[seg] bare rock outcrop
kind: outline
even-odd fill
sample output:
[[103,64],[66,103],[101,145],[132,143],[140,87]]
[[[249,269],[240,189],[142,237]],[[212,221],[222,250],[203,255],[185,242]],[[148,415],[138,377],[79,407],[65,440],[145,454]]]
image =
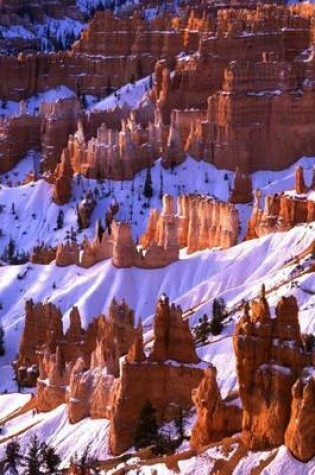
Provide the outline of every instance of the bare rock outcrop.
[[65,148],[61,159],[61,163],[57,165],[55,173],[55,183],[53,188],[52,197],[56,204],[61,205],[68,203],[71,197],[73,170],[71,165],[70,158],[68,151]]
[[226,403],[222,400],[221,395],[216,380],[216,368],[210,367],[204,371],[204,376],[198,388],[193,390],[192,397],[194,403],[196,407],[197,415],[196,423],[193,427],[190,442],[191,447],[195,448],[199,448],[206,445],[220,440],[225,437],[229,436],[241,430],[242,411],[237,404],[233,404],[233,401]]
[[[292,400],[291,389],[297,379],[301,375],[303,368],[311,364],[311,355],[303,349],[298,319],[298,309],[296,299],[292,297],[282,297],[276,306],[276,318],[271,318],[268,304],[265,297],[265,291],[263,287],[261,297],[253,302],[250,311],[246,305],[244,316],[236,326],[233,338],[234,350],[236,356],[240,395],[243,407],[242,432],[242,440],[248,448],[255,450],[263,450],[281,445],[285,440],[285,433],[291,417],[291,406]],[[294,435],[291,440],[294,447]]]
[[285,444],[296,458],[304,462],[310,460],[315,454],[315,446],[314,442],[315,438],[315,379],[314,368],[309,367],[304,369],[301,375],[292,388],[292,395],[291,416],[290,421],[285,434]]
[[185,363],[197,363],[200,361],[196,354],[193,341],[188,322],[183,320],[181,308],[176,308],[174,304],[170,305],[167,297],[161,297],[157,303],[154,324],[154,330],[155,340],[150,357],[151,361],[163,362],[168,360],[172,360]]
[[250,239],[263,236],[273,232],[286,231],[299,224],[304,223],[309,223],[315,220],[315,202],[308,193],[312,191],[312,187],[308,188],[305,184],[303,167],[299,166],[296,169],[295,193],[289,192],[285,192],[280,194],[266,195],[263,210],[260,205],[260,198],[261,194],[259,190],[255,192],[255,200],[252,215],[248,222],[245,239]]

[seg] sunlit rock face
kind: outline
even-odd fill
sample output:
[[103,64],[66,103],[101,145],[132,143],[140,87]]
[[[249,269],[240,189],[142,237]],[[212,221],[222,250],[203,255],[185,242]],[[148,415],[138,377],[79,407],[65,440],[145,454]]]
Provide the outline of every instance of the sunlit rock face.
[[245,314],[235,328],[233,339],[234,347],[237,363],[237,372],[239,380],[240,395],[243,407],[242,432],[242,440],[247,447],[254,450],[263,450],[281,445],[286,441],[296,456],[302,459],[307,459],[314,448],[310,449],[309,444],[309,431],[305,443],[298,443],[298,435],[305,418],[304,411],[298,412],[301,416],[301,421],[294,418],[304,399],[307,404],[310,417],[312,420],[313,408],[310,397],[313,382],[306,378],[304,382],[302,376],[308,367],[312,365],[312,354],[303,345],[299,326],[297,300],[293,297],[282,297],[276,308],[276,318],[271,318],[263,286],[261,297],[257,300],[253,301],[250,309],[246,305]]

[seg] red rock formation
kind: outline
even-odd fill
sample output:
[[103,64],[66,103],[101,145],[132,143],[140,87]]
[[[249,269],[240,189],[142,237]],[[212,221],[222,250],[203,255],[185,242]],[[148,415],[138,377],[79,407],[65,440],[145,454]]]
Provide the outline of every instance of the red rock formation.
[[73,170],[71,166],[70,157],[67,149],[65,149],[61,159],[61,163],[57,165],[55,173],[55,183],[53,188],[52,197],[55,203],[59,205],[65,204],[70,201],[71,196],[72,180],[73,174]]
[[[260,299],[251,306],[251,315],[247,310],[244,316],[236,326],[233,338],[234,347],[237,363],[237,372],[239,380],[240,394],[243,407],[242,434],[242,440],[248,448],[256,450],[263,450],[283,444],[285,432],[290,420],[291,406],[291,388],[300,374],[304,366],[310,365],[311,360],[310,355],[303,350],[298,318],[298,309],[295,297],[281,298],[276,308],[276,318],[271,320],[269,309],[263,290]],[[295,445],[292,436],[292,445]]]
[[32,253],[30,259],[31,262],[37,264],[41,264],[46,265],[53,261],[56,257],[56,250],[53,248],[43,243],[40,245],[38,245],[33,248]]
[[306,196],[299,196],[283,193],[279,194],[265,196],[265,202],[264,211],[260,207],[259,200],[257,196],[253,209],[253,213],[248,223],[245,239],[250,239],[263,236],[273,232],[281,231],[285,231],[290,229],[298,224],[305,223],[309,223],[315,220],[315,202]]
[[15,363],[15,368],[20,385],[31,386],[35,385],[38,374],[37,364],[38,360],[37,351],[43,348],[47,348],[50,352],[56,350],[57,341],[61,339],[63,334],[62,325],[62,315],[55,305],[50,303],[46,304],[35,304],[31,300],[26,302],[25,307],[25,325],[19,348],[19,354],[18,359]]
[[41,147],[43,155],[43,171],[54,171],[63,150],[67,144],[69,135],[75,132],[77,122],[81,116],[81,109],[78,100],[74,97],[70,98],[64,99],[51,103],[43,103],[40,108],[41,124],[40,141],[41,139]]
[[239,223],[238,212],[236,208],[229,204],[212,200],[206,197],[192,195],[184,196],[179,196],[177,202],[177,215],[172,196],[165,195],[163,198],[163,208],[160,216],[156,210],[151,213],[148,223],[147,229],[140,241],[145,249],[154,243],[162,245],[165,239],[166,231],[168,226],[175,227],[178,241],[180,247],[187,247],[187,252],[191,253],[208,248],[220,246],[224,248],[229,248],[237,243],[239,228]]
[[61,349],[57,346],[56,354],[45,354],[39,356],[39,376],[37,382],[37,409],[42,412],[47,412],[54,409],[65,402],[67,393],[67,387],[69,380],[71,369],[74,363],[65,363],[64,356]]
[[174,305],[170,306],[167,298],[162,297],[157,304],[154,329],[155,339],[151,355],[148,360],[143,360],[142,336],[138,335],[133,347],[121,367],[120,379],[113,391],[109,444],[112,453],[116,455],[122,453],[132,444],[135,430],[140,410],[146,400],[150,400],[157,411],[157,418],[164,421],[173,419],[179,408],[186,408],[192,406],[191,393],[192,389],[200,383],[204,371],[196,364],[199,360],[194,350],[192,338],[187,324],[182,319],[180,308],[176,309]]
[[176,308],[174,304],[170,306],[168,298],[162,296],[157,303],[154,325],[154,329],[155,339],[150,358],[151,361],[163,362],[167,360],[172,360],[187,363],[197,363],[200,361],[196,354],[188,322],[183,320],[180,307]]
[[89,228],[91,216],[95,207],[96,203],[95,199],[92,192],[88,191],[86,194],[85,198],[77,205],[77,219],[79,226],[80,230],[84,229]]
[[252,183],[250,175],[241,173],[239,169],[236,167],[234,181],[234,185],[229,201],[232,203],[247,203],[251,202],[253,198],[252,191]]
[[41,121],[39,117],[34,117],[24,114],[23,114],[6,119],[0,121],[0,173],[5,173],[11,169],[30,149],[34,149],[39,150],[40,146],[40,133]]
[[[76,91],[78,96],[84,94],[105,95],[109,87],[116,88],[135,78],[150,74],[157,60],[164,58],[156,66],[155,85],[150,97],[159,107],[164,122],[169,123],[172,114],[170,133],[164,144],[164,162],[166,166],[182,162],[186,150],[198,158],[232,169],[238,166],[245,171],[264,166],[277,169],[290,163],[299,155],[311,153],[314,149],[312,138],[313,62],[298,58],[292,68],[292,60],[309,46],[312,37],[311,14],[306,14],[302,8],[291,9],[281,6],[259,6],[247,9],[220,8],[203,4],[209,15],[199,12],[193,16],[184,9],[178,17],[168,15],[160,16],[150,21],[142,20],[137,12],[127,18],[115,18],[111,12],[98,12],[71,51],[51,54],[8,56],[0,58],[0,68],[5,72],[0,83],[0,98],[19,100],[39,92],[63,84]],[[94,139],[83,155],[80,147],[76,155],[77,165],[87,173],[127,178],[150,161],[156,152],[152,152],[153,137],[140,144],[136,139],[142,134],[133,130],[131,136],[127,127],[120,132],[119,149],[112,147],[115,141],[104,137],[107,133],[103,129],[101,142],[111,146],[96,152],[95,145],[100,139]],[[55,112],[44,119],[41,137],[35,134],[37,142],[43,143],[45,169],[52,170],[57,161],[68,134],[74,131],[80,110],[73,106],[64,114],[69,99],[52,106]],[[126,119],[126,110],[92,113],[82,118],[89,140],[94,134],[103,121],[112,128],[119,128],[120,119]],[[297,103],[292,93],[298,87],[303,92],[299,104],[296,125],[288,124],[287,118]],[[189,127],[181,127],[178,118],[182,116],[196,116]],[[224,80],[223,93],[216,94],[209,103],[208,121],[204,122],[208,96],[221,89]],[[194,113],[187,111],[171,112],[175,109],[189,109],[193,107],[199,109]],[[131,158],[117,165],[117,156]],[[183,51],[193,55],[172,59]],[[248,105],[251,111],[245,119],[243,111]],[[231,61],[239,61],[239,67],[234,63],[223,73]],[[276,130],[270,139],[268,130]],[[175,68],[174,76],[168,72]]]
[[285,444],[296,458],[304,462],[309,461],[315,454],[315,447],[314,443],[315,437],[315,384],[314,367],[312,368],[305,368],[301,375],[293,386],[292,393],[291,418],[285,434]]
[[192,431],[190,442],[191,447],[198,448],[220,440],[241,430],[241,426],[242,412],[240,408],[232,403],[225,403],[222,399],[216,380],[216,368],[210,367],[204,371],[204,376],[200,384],[197,389],[193,390],[192,398],[196,407],[197,415],[197,419]]
[[295,172],[295,188],[297,193],[300,194],[305,194],[308,190],[305,184],[304,179],[304,171],[302,166],[297,166]]
[[57,246],[56,255],[56,265],[63,267],[75,264],[79,261],[79,255],[80,249],[77,243],[68,241],[64,244],[60,244]]
[[94,357],[94,368],[96,359],[103,358],[106,363],[109,355],[114,353],[117,346],[117,357],[127,354],[137,332],[134,326],[134,314],[124,301],[117,303],[114,298],[109,309],[108,318],[101,316],[92,322],[85,331],[82,327],[81,318],[77,307],[72,307],[70,314],[70,325],[65,334],[63,330],[62,314],[56,306],[50,303],[34,305],[32,301],[27,301],[25,307],[25,325],[19,348],[19,355],[15,364],[15,368],[20,384],[34,386],[38,375],[38,355],[41,359],[42,379],[49,379],[50,370],[49,361],[55,361],[55,353],[58,346],[59,350],[59,361],[61,354],[65,364],[72,363],[82,356],[89,368],[92,353],[98,350]]
[[[124,115],[121,115],[122,123],[116,129],[108,128],[105,122],[98,127],[96,132],[96,136],[87,141],[81,125],[77,132],[69,138],[68,147],[71,158],[72,165],[75,171],[82,173],[86,176],[91,177],[108,178],[116,180],[127,180],[132,179],[137,172],[152,165],[153,161],[158,158],[162,150],[164,129],[158,118],[153,122],[149,122],[145,128],[141,127],[141,124],[137,123],[133,114],[125,116],[128,120],[124,120]],[[114,123],[110,122],[110,126],[112,127]]]

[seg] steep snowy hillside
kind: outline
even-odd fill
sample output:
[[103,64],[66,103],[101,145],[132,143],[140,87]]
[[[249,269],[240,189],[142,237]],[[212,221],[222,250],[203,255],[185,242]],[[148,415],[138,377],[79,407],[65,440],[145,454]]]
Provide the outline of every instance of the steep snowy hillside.
[[[102,262],[89,269],[84,269],[73,266],[62,268],[58,267],[53,263],[46,266],[27,264],[20,266],[5,266],[0,268],[1,280],[0,286],[1,320],[6,332],[7,348],[6,356],[0,360],[4,364],[8,364],[16,353],[24,321],[24,308],[25,300],[34,299],[35,302],[48,300],[58,305],[64,314],[64,325],[67,329],[70,308],[74,305],[78,306],[85,326],[101,312],[106,313],[113,296],[118,300],[124,298],[129,306],[135,310],[136,319],[142,319],[149,336],[156,299],[164,292],[186,312],[194,310],[190,319],[191,325],[204,313],[211,313],[213,298],[223,297],[232,317],[238,316],[238,307],[243,299],[248,300],[257,296],[260,290],[261,284],[265,283],[271,303],[276,302],[280,296],[292,293],[296,295],[301,306],[300,318],[303,331],[313,332],[315,323],[311,317],[315,303],[314,296],[311,290],[314,284],[314,275],[305,273],[309,266],[309,262],[300,262],[297,270],[297,263],[291,260],[307,248],[314,238],[314,225],[296,227],[287,233],[276,233],[257,240],[254,248],[251,242],[246,242],[228,250],[219,250],[205,251],[188,256],[183,253],[183,259],[163,269],[149,270],[133,269],[115,269],[110,260]],[[230,382],[226,377],[225,371],[229,372],[231,377],[234,367],[230,368],[231,356],[231,347],[229,343],[221,349],[226,353],[222,362],[223,373],[219,371],[219,378],[228,392],[236,381],[235,374]],[[215,345],[221,345],[220,338],[217,344],[199,349],[200,355],[204,358],[215,362],[222,357],[222,352],[216,352]],[[231,334],[233,323],[226,325],[224,335],[228,338]]]
[[[152,315],[157,297],[164,292],[168,294],[171,300],[181,305],[192,326],[198,316],[205,312],[210,313],[214,297],[223,297],[230,315],[222,334],[198,349],[199,355],[207,361],[211,361],[218,369],[218,382],[224,398],[236,389],[235,365],[231,340],[233,321],[238,315],[239,306],[244,298],[248,300],[257,296],[264,282],[271,307],[283,295],[295,294],[300,308],[299,314],[302,331],[314,332],[315,326],[313,315],[315,306],[314,273],[308,273],[309,265],[313,262],[308,255],[303,259],[295,260],[314,239],[314,225],[296,227],[287,233],[277,233],[257,240],[254,247],[250,241],[225,251],[205,251],[189,257],[183,254],[183,259],[163,270],[115,269],[109,261],[101,263],[87,270],[75,267],[59,268],[52,264],[48,266],[31,265],[4,267],[0,269],[1,279],[0,284],[1,320],[6,332],[7,355],[0,359],[1,372],[6,375],[6,380],[1,382],[1,389],[15,390],[8,366],[16,352],[23,325],[24,301],[31,298],[37,301],[51,301],[57,304],[64,313],[64,326],[68,326],[69,308],[75,304],[79,307],[85,325],[100,312],[106,312],[112,297],[124,298],[135,311],[137,319],[143,318],[146,338],[150,342]],[[91,453],[100,459],[105,459],[107,451],[106,434],[106,420],[85,420],[74,426],[69,425],[64,407],[60,407],[51,413],[34,415],[31,410],[15,417],[5,425],[0,441],[21,432],[21,444],[27,444],[31,434],[36,433],[43,440],[47,438],[65,458],[65,464],[75,452],[82,452],[87,443],[91,443]],[[292,466],[300,474],[313,473],[302,470],[312,470],[313,464],[303,467],[297,463],[281,448],[269,466],[273,473],[281,467]],[[251,466],[256,466],[260,459],[269,458],[270,453],[250,454],[238,467],[239,473]],[[180,463],[184,473],[190,474],[203,469],[204,457]],[[3,405],[2,416],[17,409],[23,401],[20,396],[9,406]],[[207,456],[207,464],[215,454],[210,450]],[[24,402],[29,401],[29,396],[25,396]],[[73,445],[73,436],[77,442]]]
[[[10,172],[3,176],[0,191],[1,218],[0,257],[12,236],[19,252],[30,252],[35,245],[42,242],[55,246],[63,241],[72,228],[77,230],[76,204],[81,201],[88,190],[96,191],[97,204],[93,214],[90,228],[77,236],[80,241],[84,236],[93,237],[96,219],[104,219],[106,210],[113,199],[119,203],[120,209],[116,219],[131,222],[134,238],[137,238],[144,232],[150,208],[161,209],[161,192],[176,196],[180,194],[202,194],[215,197],[220,200],[227,201],[233,182],[233,173],[225,170],[218,170],[211,165],[204,162],[198,162],[189,157],[173,171],[162,168],[160,160],[156,161],[151,171],[153,192],[153,196],[148,207],[148,202],[143,193],[146,175],[146,170],[138,173],[132,181],[116,182],[112,180],[99,181],[83,179],[73,179],[73,197],[70,203],[62,207],[64,214],[64,228],[57,230],[56,225],[59,208],[51,199],[51,186],[42,180],[22,186],[8,187],[5,183],[9,180],[15,185],[25,178],[26,173],[34,169],[34,161],[38,160],[32,153]],[[253,187],[262,189],[262,195],[293,189],[295,164],[288,169],[280,172],[258,172],[253,175]],[[241,239],[245,232],[248,220],[252,211],[252,205],[238,205],[241,222]],[[304,158],[296,162],[304,166],[306,181],[310,181],[315,158]],[[38,202],[43,203],[39,209]],[[11,211],[14,203],[14,212]]]

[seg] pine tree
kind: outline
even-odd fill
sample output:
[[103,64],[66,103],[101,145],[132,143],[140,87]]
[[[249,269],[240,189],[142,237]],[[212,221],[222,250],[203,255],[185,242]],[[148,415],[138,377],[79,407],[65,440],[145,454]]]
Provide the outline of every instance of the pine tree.
[[198,323],[194,329],[196,343],[197,342],[205,343],[206,342],[210,332],[210,325],[208,317],[205,313],[199,320]]
[[222,321],[226,318],[226,314],[224,301],[221,299],[214,299],[213,304],[213,315],[212,320],[210,324],[210,329],[211,333],[215,336],[219,335],[222,331],[223,327]]
[[29,449],[25,459],[26,468],[23,475],[42,475],[41,467],[43,458],[42,455],[41,446],[39,442],[38,437],[35,435],[31,437]]
[[6,447],[5,453],[4,464],[5,471],[7,471],[18,475],[18,466],[22,458],[21,454],[20,453],[20,445],[18,441],[13,439],[13,440],[8,443]]
[[160,187],[159,198],[162,199],[163,197],[164,190],[163,185],[163,174],[161,169],[160,174]]
[[151,175],[151,168],[148,168],[147,170],[145,182],[144,187],[144,196],[149,199],[153,196],[152,180]]
[[142,447],[146,447],[156,443],[158,435],[158,427],[155,413],[157,413],[153,406],[149,400],[147,400],[142,407],[140,411],[137,423],[134,439],[134,446],[138,449]]
[[57,228],[58,230],[63,228],[64,224],[64,213],[62,209],[60,209],[58,213],[56,224],[57,224]]
[[95,459],[94,458],[90,456],[90,445],[89,443],[79,458],[78,458],[76,454],[73,461],[76,469],[76,473],[80,475],[85,475],[88,473],[98,473],[95,468],[94,470],[93,464],[95,463]]
[[181,405],[179,408],[179,410],[177,416],[175,419],[175,425],[179,436],[179,440],[180,444],[184,439],[185,435],[185,419],[183,409]]
[[43,464],[45,469],[45,473],[49,475],[57,475],[61,472],[58,470],[59,464],[60,466],[61,461],[60,457],[56,454],[55,450],[53,447],[49,446],[45,443],[43,443],[41,449],[42,456],[43,460]]
[[0,324],[0,356],[4,356],[5,352],[5,333],[2,324]]
[[8,263],[12,263],[14,259],[15,255],[15,251],[16,247],[15,242],[11,237],[7,246],[6,247],[6,252],[5,250],[6,257],[6,261],[7,259]]

